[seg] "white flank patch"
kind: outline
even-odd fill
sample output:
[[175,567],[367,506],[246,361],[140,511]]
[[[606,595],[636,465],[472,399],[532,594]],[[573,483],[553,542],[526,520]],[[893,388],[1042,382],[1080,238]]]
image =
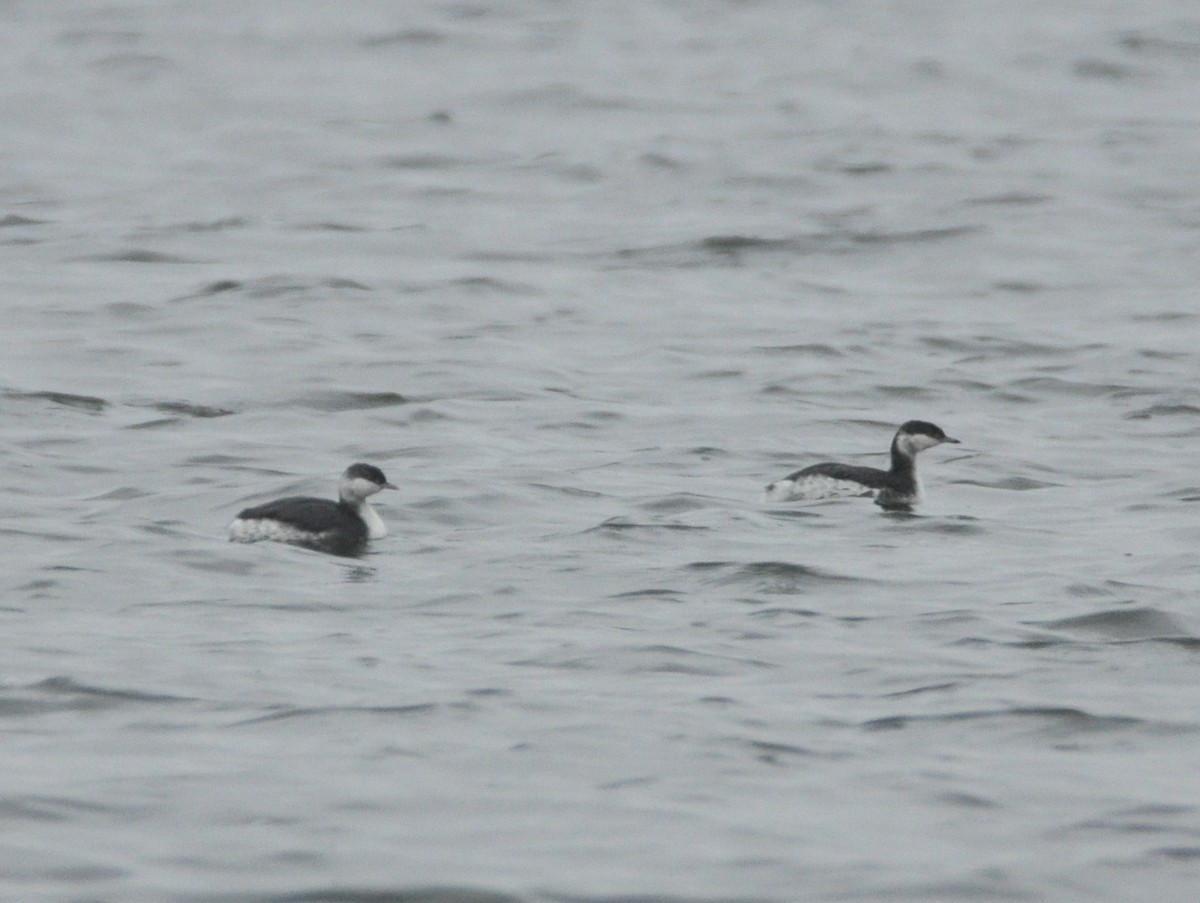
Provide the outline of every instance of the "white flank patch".
[[268,519],[247,519],[237,518],[229,526],[229,541],[248,543],[260,541],[272,541],[288,543],[312,543],[314,536],[309,532]]
[[841,498],[873,496],[876,492],[854,481],[841,480],[821,475],[810,475],[797,480],[784,479],[776,481],[768,485],[764,493],[764,502],[778,502],[803,500],[812,501]]

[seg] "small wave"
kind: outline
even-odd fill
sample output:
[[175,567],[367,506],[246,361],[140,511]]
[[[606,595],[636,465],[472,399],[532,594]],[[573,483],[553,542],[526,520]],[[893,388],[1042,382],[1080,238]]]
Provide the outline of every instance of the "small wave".
[[411,47],[430,46],[443,43],[448,39],[448,35],[444,32],[426,28],[408,28],[396,31],[391,31],[375,35],[370,35],[359,40],[359,45],[366,49],[372,49],[397,46]]
[[162,55],[132,52],[110,54],[87,64],[89,69],[133,83],[140,83],[150,81],[179,68],[170,58]]
[[1024,622],[1044,629],[1093,634],[1114,640],[1173,638],[1190,638],[1189,632],[1172,616],[1154,608],[1121,608],[1046,621]]
[[1075,61],[1072,66],[1072,70],[1077,77],[1084,78],[1111,81],[1117,81],[1127,79],[1133,76],[1135,70],[1128,66],[1108,60],[1094,57],[1085,57]]
[[515,666],[586,671],[617,671],[630,674],[665,673],[699,676],[728,676],[744,672],[747,667],[759,669],[776,668],[776,664],[758,659],[716,655],[665,644],[653,644],[639,647],[617,647],[578,654],[559,655],[553,654],[514,661]]
[[750,740],[745,743],[757,759],[768,764],[778,764],[788,759],[799,758],[812,758],[820,755],[813,750],[792,744],[773,741]]
[[423,153],[416,153],[403,155],[394,155],[383,158],[379,163],[387,168],[410,170],[451,170],[472,165],[477,165],[483,161],[469,159],[445,154]]
[[126,501],[155,496],[155,492],[136,486],[124,486],[88,498],[89,501]]
[[621,110],[638,108],[638,102],[632,98],[594,94],[578,87],[564,82],[554,82],[541,86],[514,90],[506,93],[499,101],[505,106],[520,109],[536,109],[544,113],[555,110],[569,111],[584,110]]
[[[235,899],[247,903],[531,903],[527,900],[506,893],[452,886],[422,886],[393,888],[341,886],[336,885],[289,892],[230,897],[230,903]],[[607,897],[604,903],[620,903],[617,898]],[[571,903],[588,903],[582,898],[572,898]],[[671,903],[663,898],[655,898],[661,903]],[[223,898],[218,895],[210,898],[218,901]]]
[[[194,551],[190,549],[176,554],[175,559],[183,566],[198,571],[214,574],[221,574],[235,576],[247,576],[253,573],[257,567],[257,561],[251,558],[227,557],[212,551]],[[214,604],[219,604],[218,600],[214,600]]]
[[1194,418],[1200,415],[1200,406],[1182,403],[1178,404],[1157,404],[1122,415],[1125,420],[1144,420],[1162,417],[1183,417]]
[[1013,280],[998,280],[991,283],[996,290],[1017,294],[1027,295],[1036,294],[1047,290],[1048,286],[1043,283],[1026,280]]
[[1118,38],[1117,43],[1120,48],[1136,55],[1160,58],[1193,58],[1200,59],[1200,27],[1193,23],[1183,23],[1176,25],[1163,27],[1159,29],[1146,29],[1126,32]]
[[395,392],[324,391],[312,394],[289,402],[289,406],[296,405],[322,412],[341,412],[400,406],[412,403],[413,399]]
[[899,698],[908,697],[930,693],[937,693],[954,690],[960,687],[960,683],[956,681],[948,681],[903,689],[883,694],[883,698]]
[[718,235],[678,244],[620,249],[615,254],[618,260],[646,265],[674,267],[705,266],[715,261],[737,265],[749,254],[783,253],[793,255],[807,255],[829,249],[829,242],[819,237],[809,238],[763,238],[741,235]]
[[30,685],[30,689],[53,694],[87,696],[123,700],[149,702],[193,702],[191,698],[134,690],[103,687],[80,683],[67,676],[59,676],[45,679]]
[[797,594],[811,591],[817,587],[854,582],[870,582],[856,578],[833,574],[807,566],[779,561],[764,561],[745,564],[726,562],[695,562],[687,565],[687,569],[704,572],[720,572],[709,581],[714,585],[727,586],[746,586],[768,594]]
[[1144,642],[1148,643],[1175,646],[1182,649],[1191,650],[1195,650],[1200,649],[1200,637],[1190,636],[1163,636],[1159,637],[1150,637],[1134,642]]
[[736,255],[748,250],[765,251],[787,250],[795,247],[796,239],[773,239],[742,235],[718,235],[708,237],[701,240],[694,246],[702,250],[718,255]]
[[1025,391],[1036,391],[1052,395],[1093,398],[1142,391],[1129,386],[1115,383],[1094,383],[1068,380],[1056,377],[1041,376],[1024,378],[1013,381],[1009,385]]
[[95,413],[103,411],[110,403],[106,400],[99,397],[52,391],[41,391],[39,392],[6,392],[5,397],[17,400],[42,400],[67,407],[79,409]]
[[202,296],[213,295],[241,289],[244,285],[241,281],[227,279],[225,280],[219,280],[209,283],[198,290],[195,296]]
[[1016,706],[995,710],[976,710],[927,715],[903,715],[887,716],[862,722],[862,728],[869,730],[896,730],[919,724],[941,724],[965,722],[1014,721],[1032,723],[1056,732],[1065,731],[1070,733],[1095,732],[1119,730],[1143,724],[1143,719],[1130,716],[1114,715],[1094,715],[1079,708],[1050,706]]
[[889,232],[885,231],[853,233],[852,239],[856,244],[885,245],[944,241],[985,231],[984,226],[962,225],[948,227]]
[[1180,846],[1178,847],[1161,847],[1149,852],[1166,859],[1182,862],[1193,862],[1200,861],[1200,846]]
[[263,715],[241,720],[234,722],[231,726],[236,727],[295,719],[321,719],[346,715],[365,715],[404,716],[427,713],[440,707],[433,702],[416,704],[387,706],[334,706],[312,707],[289,707]]
[[175,227],[180,231],[192,233],[203,233],[233,229],[244,228],[250,225],[250,221],[242,217],[237,216],[208,221],[196,221],[182,223]]
[[536,286],[530,283],[520,282],[502,279],[490,276],[473,276],[450,279],[446,281],[445,285],[456,288],[460,288],[483,294],[488,293],[495,293],[514,296],[529,297],[540,293]]
[[976,794],[959,791],[950,791],[937,794],[936,798],[940,801],[953,806],[969,809],[998,809],[1003,807],[999,802]]
[[72,711],[88,711],[115,707],[124,703],[151,703],[156,704],[189,703],[195,701],[189,698],[121,688],[102,687],[80,683],[69,677],[61,676],[46,679],[24,687],[0,689],[0,717],[14,717]]
[[10,214],[0,218],[0,228],[10,228],[30,226],[44,225],[49,223],[49,221],[30,218],[14,214]]
[[1017,357],[1058,357],[1103,349],[1103,345],[1096,343],[1087,343],[1080,345],[1057,345],[1026,340],[979,336],[965,339],[938,335],[922,337],[921,342],[928,347],[965,354],[970,353],[987,355],[1006,359]]
[[221,417],[232,415],[236,412],[230,409],[179,401],[161,402],[150,405],[152,409],[165,413],[200,419],[205,419]]
[[635,521],[629,518],[621,516],[617,516],[605,520],[596,526],[584,530],[582,534],[595,533],[621,533],[629,531],[652,530],[683,531],[707,531],[711,529],[705,526],[684,524],[672,522],[655,523]]
[[278,476],[284,475],[279,471],[248,466],[251,459],[245,457],[220,453],[194,455],[187,458],[184,463],[190,466],[240,467],[252,473],[265,475]]
[[275,275],[252,280],[223,279],[208,283],[191,294],[174,298],[175,301],[184,301],[234,291],[241,292],[252,298],[273,298],[293,294],[316,293],[326,289],[360,291],[372,291],[371,286],[350,278],[334,276],[317,279]]
[[[134,872],[129,869],[100,864],[81,857],[75,849],[36,849],[29,845],[4,844],[0,849],[0,870],[8,887],[21,887],[62,886],[64,881],[81,888],[90,887],[129,878]],[[105,812],[127,811],[108,808]],[[76,896],[68,893],[66,897]]]
[[757,609],[750,615],[753,619],[767,621],[777,625],[787,622],[796,622],[803,621],[820,616],[820,612],[814,610],[795,607],[772,606]]
[[799,344],[764,346],[757,347],[756,351],[763,354],[777,355],[785,355],[791,357],[810,357],[830,359],[845,357],[845,352],[830,345],[817,343]]
[[[1176,311],[1161,311],[1146,313],[1135,313],[1130,315],[1130,319],[1136,322],[1165,323],[1189,323],[1200,320],[1200,315],[1189,311]],[[1191,353],[1167,351],[1162,349],[1143,349],[1139,354],[1152,359],[1160,359],[1175,360],[1185,358],[1191,358]]]
[[923,242],[944,241],[981,231],[981,227],[969,225],[906,231],[876,231],[860,232],[836,231],[789,237],[765,237],[735,233],[713,235],[676,244],[621,249],[615,253],[618,259],[642,264],[680,267],[706,265],[715,261],[739,266],[747,257],[780,254],[794,256],[834,253],[850,253],[867,246],[876,247]]
[[675,514],[707,508],[711,503],[705,497],[689,493],[676,493],[640,503],[636,506],[643,511],[666,514]]
[[937,517],[923,516],[910,511],[900,509],[894,512],[887,511],[883,514],[900,517],[906,520],[912,520],[914,524],[910,529],[950,536],[964,536],[983,535],[987,533],[987,529],[973,518],[966,516]]
[[609,595],[608,599],[625,601],[650,600],[686,601],[686,594],[681,591],[663,588],[647,588]]
[[1027,491],[1059,487],[1063,484],[1054,483],[1023,477],[1006,477],[994,480],[974,480],[968,479],[951,481],[957,485],[972,485],[984,488],[1011,491]]
[[135,248],[108,254],[93,255],[81,258],[81,260],[97,262],[122,262],[145,264],[189,264],[202,263],[200,260],[144,249]]
[[[539,898],[535,903],[766,903],[770,900],[783,899],[778,897],[766,898],[759,896],[749,896],[741,895],[736,897],[704,895],[687,896],[667,895],[656,893],[648,895],[643,893],[618,893],[620,894],[552,896],[544,900]],[[426,903],[422,899],[412,903]]]
[[297,231],[324,231],[344,233],[358,233],[370,231],[368,227],[355,224],[331,221],[316,221],[318,222],[303,223],[293,227]]
[[600,498],[605,497],[603,493],[574,486],[558,486],[550,484],[537,482],[526,484],[531,488],[560,495],[576,498]]
[[997,194],[983,196],[966,201],[967,204],[982,206],[1029,206],[1049,203],[1054,200],[1053,196],[1045,194],[1019,191],[1011,191]]
[[883,174],[893,172],[896,167],[892,164],[881,161],[864,161],[860,162],[844,162],[830,168],[851,176],[863,176]]
[[880,394],[905,399],[921,400],[937,398],[940,393],[924,387],[915,385],[878,384],[875,388]]
[[[770,518],[778,520],[789,520],[820,519],[824,516],[818,511],[813,509],[821,506],[820,502],[807,506],[800,506],[784,507],[789,503],[779,503],[770,509],[767,513]],[[835,500],[824,504],[839,504],[841,500]]]
[[70,821],[80,816],[88,816],[107,813],[127,814],[138,811],[133,807],[98,803],[65,797],[41,795],[20,795],[0,798],[0,817],[59,823]]

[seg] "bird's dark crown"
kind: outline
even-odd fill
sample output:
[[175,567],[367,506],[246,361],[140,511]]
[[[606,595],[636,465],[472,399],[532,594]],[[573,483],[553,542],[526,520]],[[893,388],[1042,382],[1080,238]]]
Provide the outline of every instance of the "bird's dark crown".
[[931,422],[916,420],[911,420],[902,424],[898,431],[902,433],[907,433],[911,435],[922,434],[938,440],[943,441],[947,438],[945,432],[939,427]]
[[376,466],[364,463],[356,463],[348,467],[344,475],[348,479],[360,478],[366,480],[382,487],[388,483],[387,479],[382,471]]

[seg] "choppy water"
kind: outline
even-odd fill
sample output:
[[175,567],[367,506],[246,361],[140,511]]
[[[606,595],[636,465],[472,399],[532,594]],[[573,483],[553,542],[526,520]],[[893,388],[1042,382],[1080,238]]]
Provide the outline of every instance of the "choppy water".
[[[0,327],[2,586],[0,898],[18,900],[551,902],[857,900],[1191,901],[1200,883],[1200,617],[1196,612],[1200,329],[1200,16],[1185,0],[1127,3],[848,2],[78,3],[0,5]],[[357,459],[378,463],[402,489],[379,501],[393,534],[358,561],[223,539],[239,508],[291,492],[331,494],[340,469]],[[863,502],[761,507],[761,485],[816,459],[879,463],[896,423],[930,418],[965,443],[923,455],[928,502],[918,517],[890,516]]]

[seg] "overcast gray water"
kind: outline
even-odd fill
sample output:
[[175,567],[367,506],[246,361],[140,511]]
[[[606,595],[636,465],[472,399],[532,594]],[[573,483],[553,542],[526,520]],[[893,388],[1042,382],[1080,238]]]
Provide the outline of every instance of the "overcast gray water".
[[[281,903],[789,903],[854,900],[1195,901],[1200,885],[1200,645],[1197,441],[1200,436],[1200,14],[1193,0],[618,2],[113,2],[11,0],[0,5],[0,625],[0,900]],[[333,495],[339,472],[356,459],[378,464],[401,489],[378,498],[392,533],[357,560],[224,538],[237,510],[285,494]],[[930,419],[963,442],[921,456],[928,503],[914,516],[889,514],[862,500],[763,506],[762,485],[819,459],[880,465],[897,423]]]

